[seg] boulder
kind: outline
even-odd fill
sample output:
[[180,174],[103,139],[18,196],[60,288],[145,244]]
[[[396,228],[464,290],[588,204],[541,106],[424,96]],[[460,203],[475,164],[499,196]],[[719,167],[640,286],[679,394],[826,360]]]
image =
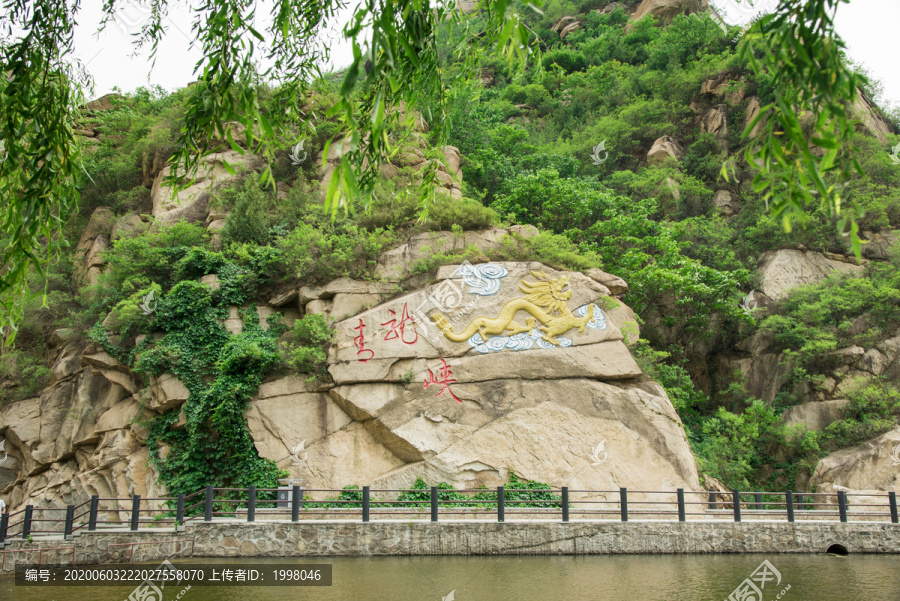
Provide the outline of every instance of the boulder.
[[270,316],[276,313],[282,314],[281,322],[290,329],[301,316],[299,311],[291,309],[278,308],[261,305],[257,306],[260,326],[267,331],[269,326],[267,321]]
[[76,248],[77,268],[77,276],[83,284],[91,285],[96,284],[104,262],[102,253],[108,248],[110,236],[117,217],[109,207],[98,207],[92,214],[87,226],[80,239]]
[[726,189],[718,189],[712,199],[718,213],[725,217],[729,217],[737,213],[741,210],[742,204],[735,193]]
[[200,283],[205,284],[213,291],[219,290],[221,284],[219,278],[217,274],[208,274],[200,277]]
[[830,424],[843,418],[844,412],[850,401],[844,399],[806,403],[789,408],[783,415],[786,426],[792,426],[803,423],[809,430],[822,431]]
[[723,150],[727,150],[727,137],[728,133],[727,118],[727,105],[723,104],[718,105],[709,109],[703,116],[701,120],[701,132],[706,133],[712,133],[717,139]]
[[746,379],[747,390],[751,397],[758,398],[771,403],[781,390],[791,379],[792,365],[781,353],[764,353],[748,357],[739,357],[723,355],[716,358],[716,378],[718,390],[724,390],[735,381],[735,375],[738,371],[741,378]]
[[125,98],[121,95],[116,93],[111,93],[105,95],[98,99],[85,104],[84,108],[88,111],[104,111],[113,109],[117,103],[124,102]]
[[683,13],[690,14],[709,9],[706,0],[643,0],[633,15],[633,20],[637,21],[648,15],[652,15],[658,21],[662,23],[668,23],[676,16]]
[[571,33],[573,33],[581,28],[581,24],[577,22],[573,22],[575,23],[571,23],[560,30],[560,39],[563,40]]
[[189,398],[190,392],[183,382],[173,374],[167,373],[163,373],[158,378],[150,377],[150,399],[148,406],[154,410],[164,410],[173,408],[182,404]]
[[835,492],[840,486],[852,491],[867,490],[900,493],[900,425],[879,436],[854,447],[833,452],[819,461],[810,480],[810,485],[816,486],[818,492]]
[[119,239],[132,237],[141,233],[150,226],[142,220],[141,217],[133,213],[128,213],[116,220],[111,232],[111,240],[114,241]]
[[564,29],[570,25],[578,22],[577,17],[573,16],[563,16],[551,27],[551,31],[559,33]]
[[817,283],[823,280],[835,270],[854,276],[862,276],[865,272],[865,267],[831,259],[818,252],[807,252],[791,249],[764,252],[759,259],[758,273],[760,280],[760,290],[773,300],[780,301],[787,297],[791,290],[800,286]]
[[648,164],[661,164],[671,158],[679,161],[684,155],[684,151],[681,145],[673,138],[669,136],[663,136],[656,140],[647,155],[647,160]]
[[201,223],[206,220],[210,190],[215,186],[234,181],[239,175],[231,175],[225,167],[225,161],[237,172],[250,166],[252,160],[250,154],[240,154],[233,150],[209,155],[202,159],[189,186],[173,197],[173,189],[162,182],[170,173],[172,167],[166,166],[156,176],[151,191],[151,197],[153,204],[153,215],[159,222],[172,223],[182,219],[190,222]]
[[607,288],[611,294],[616,295],[623,294],[628,291],[628,284],[622,279],[617,276],[604,272],[599,269],[594,268],[587,271],[587,275]]
[[876,232],[868,231],[863,232],[863,237],[865,241],[862,247],[862,252],[865,257],[878,260],[887,260],[891,259],[894,253],[900,250],[900,235],[898,235],[898,230],[885,230]]
[[243,331],[244,322],[240,314],[240,309],[236,306],[229,306],[229,317],[225,319],[222,325],[230,334],[235,335],[241,334]]

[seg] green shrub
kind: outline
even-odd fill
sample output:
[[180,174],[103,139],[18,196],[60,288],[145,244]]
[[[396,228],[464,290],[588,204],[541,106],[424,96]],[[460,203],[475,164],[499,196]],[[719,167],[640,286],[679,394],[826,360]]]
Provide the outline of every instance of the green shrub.
[[587,62],[584,54],[580,51],[569,48],[556,48],[544,54],[542,58],[542,62],[544,69],[550,70],[554,65],[558,65],[567,74],[576,71],[583,71],[587,66]]
[[225,192],[223,201],[226,207],[232,207],[222,231],[222,240],[226,243],[242,243],[246,242],[264,245],[270,241],[270,229],[272,222],[267,210],[274,205],[274,195],[270,189],[263,190],[256,174],[249,174],[243,181],[239,188]]
[[300,223],[294,230],[278,239],[274,245],[282,252],[279,262],[280,270],[286,276],[312,283],[326,282],[341,277],[364,279],[370,278],[378,257],[394,240],[393,232],[380,229],[366,231],[353,224],[339,223],[333,227],[319,228],[309,223]]
[[327,377],[327,353],[335,332],[329,325],[325,318],[319,314],[309,314],[296,321],[290,331],[290,339],[286,346],[286,361],[299,372],[321,377]]

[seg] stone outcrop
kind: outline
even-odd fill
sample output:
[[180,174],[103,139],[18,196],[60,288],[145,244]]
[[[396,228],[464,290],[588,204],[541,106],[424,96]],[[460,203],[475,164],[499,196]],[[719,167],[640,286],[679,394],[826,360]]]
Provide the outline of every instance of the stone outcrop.
[[871,102],[861,90],[858,90],[857,96],[851,106],[851,112],[853,117],[859,120],[863,127],[870,133],[877,138],[880,143],[887,144],[891,135],[897,133],[894,127],[886,120],[882,117],[880,112],[873,102]]
[[865,241],[862,247],[862,252],[865,257],[877,260],[888,260],[892,257],[894,253],[900,251],[900,235],[898,235],[898,230],[884,230],[879,232],[864,231],[862,237]]
[[707,80],[702,84],[700,94],[709,94],[718,98],[723,98],[728,106],[735,106],[743,101],[745,93],[746,80],[742,77],[738,77],[733,74],[725,72],[717,75]]
[[854,447],[833,452],[819,461],[810,480],[810,485],[815,485],[819,492],[835,492],[842,489],[846,492],[864,493],[868,491],[893,491],[900,494],[900,427],[896,427],[882,435]]
[[669,136],[663,136],[656,140],[647,155],[647,160],[648,164],[661,164],[671,158],[679,161],[684,155],[684,151],[681,145],[673,138]]
[[650,14],[663,24],[671,21],[676,16],[683,13],[690,14],[709,9],[706,0],[643,0],[633,15],[633,20],[637,21]]
[[828,401],[806,403],[792,407],[785,412],[784,417],[786,426],[793,426],[799,424],[803,424],[810,430],[822,431],[830,424],[843,418],[844,411],[849,403],[847,399],[837,399]]
[[[377,305],[336,324],[336,337],[328,356],[333,388],[316,388],[300,378],[288,378],[262,386],[247,415],[260,455],[271,458],[310,488],[340,483],[364,483],[391,488],[409,486],[419,477],[463,487],[502,484],[510,470],[521,476],[563,485],[597,489],[651,486],[697,488],[697,475],[680,421],[662,388],[644,377],[624,344],[621,328],[632,314],[621,304],[608,299],[609,291],[597,278],[619,284],[613,275],[557,272],[538,263],[499,263],[440,268],[434,284]],[[561,301],[559,322],[549,321],[547,339],[538,328],[542,309],[525,302],[529,285]],[[478,315],[501,320],[479,333],[462,332]],[[296,298],[307,299],[322,292],[302,288]],[[348,289],[359,284],[345,280],[339,285]],[[550,302],[531,295],[531,302]],[[517,325],[527,329],[512,336]],[[337,298],[338,283],[330,284]],[[280,301],[293,302],[289,293]]]
[[720,146],[723,150],[727,150],[727,137],[728,133],[727,118],[727,106],[724,104],[720,104],[710,109],[702,116],[701,123],[701,133],[710,133],[714,135],[718,141]]
[[[151,197],[153,204],[153,217],[164,223],[172,223],[183,219],[189,222],[202,223],[207,219],[209,195],[213,187],[235,181],[242,169],[251,167],[254,160],[249,154],[240,154],[232,149],[222,153],[212,154],[201,159],[195,176],[188,187],[173,197],[173,189],[162,182],[170,173],[172,167],[166,166],[156,176],[151,191]],[[226,161],[237,173],[232,176],[225,167]]]
[[[418,173],[427,167],[432,160],[436,160],[436,183],[439,189],[447,193],[453,198],[462,198],[461,184],[462,180],[460,153],[456,147],[446,146],[440,149],[440,158],[428,160],[426,142],[423,134],[429,131],[429,125],[418,111],[409,111],[402,105],[396,109],[402,122],[410,122],[412,134],[409,139],[404,142],[396,156],[392,157],[389,162],[382,163],[379,168],[380,176],[386,179],[401,179],[402,169],[409,169],[414,173]],[[315,159],[317,166],[325,165],[321,172],[321,189],[323,198],[331,179],[332,175],[339,165],[343,155],[353,150],[351,137],[332,141],[329,147],[327,157],[320,151]]]
[[13,462],[5,461],[0,472],[0,493],[13,510],[26,503],[46,507],[85,502],[93,493],[105,497],[123,497],[134,494],[145,496],[161,496],[165,491],[157,482],[157,475],[148,462],[148,451],[145,445],[147,431],[134,420],[144,415],[141,405],[127,389],[106,374],[115,372],[117,362],[104,354],[81,357],[64,355],[56,361],[76,368],[60,372],[60,377],[37,397],[0,407],[0,437],[6,441],[6,450]]
[[718,213],[725,217],[730,217],[741,211],[742,204],[735,193],[726,189],[720,189],[715,192],[713,199],[713,203]]
[[92,215],[85,230],[80,239],[76,251],[76,259],[81,260],[78,269],[78,276],[83,284],[88,285],[97,284],[104,265],[103,252],[108,248],[114,225],[116,221],[113,211],[107,207],[98,207]]
[[551,27],[551,31],[559,33],[560,40],[564,40],[567,35],[580,29],[581,25],[577,17],[571,16],[563,16]]
[[[753,96],[750,100],[747,105],[745,116],[744,128],[748,127],[759,114],[762,107],[762,105],[758,97]],[[765,118],[762,118],[750,131],[749,136],[751,139],[755,139],[762,133],[765,128]]]
[[[586,274],[557,272],[537,262],[444,266],[421,287],[397,297],[397,283],[340,279],[321,286],[305,286],[282,293],[257,309],[261,322],[278,310],[288,323],[321,305],[336,322],[337,335],[329,353],[330,384],[311,383],[306,375],[291,375],[263,384],[247,409],[248,426],[261,456],[272,459],[309,487],[338,487],[357,482],[391,488],[411,485],[419,477],[461,487],[504,484],[509,471],[556,485],[606,490],[698,488],[697,474],[681,422],[662,388],[642,374],[626,345],[626,332],[638,339],[637,321],[630,309],[610,296],[628,290],[624,280],[596,269]],[[83,502],[90,497],[162,496],[166,492],[149,462],[145,422],[162,411],[191,403],[188,387],[171,373],[144,382],[121,362],[95,347],[76,348],[71,333],[61,330],[53,339],[63,347],[53,364],[53,383],[39,396],[0,409],[0,433],[11,456],[0,471],[0,491],[14,510],[26,503],[50,507]],[[503,230],[470,233],[472,241],[497,243],[505,235],[535,236],[535,228],[517,227]],[[235,334],[243,328],[239,307],[232,307],[223,327]],[[479,316],[489,318],[480,334],[453,335]],[[386,269],[392,266],[390,250],[380,263]],[[399,254],[409,259],[416,251],[408,247]],[[218,279],[210,274],[203,281],[215,287]],[[183,417],[171,427],[184,427]],[[439,312],[447,321],[431,319]]]
[[816,283],[823,280],[835,270],[859,277],[865,273],[865,267],[826,256],[817,252],[807,252],[791,249],[764,252],[760,257],[758,271],[760,278],[760,290],[773,300],[781,300],[786,297],[790,290],[800,286]]

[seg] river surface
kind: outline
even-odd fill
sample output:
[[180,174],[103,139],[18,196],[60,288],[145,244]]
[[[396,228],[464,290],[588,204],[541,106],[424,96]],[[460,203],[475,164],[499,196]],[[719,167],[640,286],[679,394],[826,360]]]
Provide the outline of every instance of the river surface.
[[[900,601],[900,555],[867,556],[773,555],[554,556],[518,557],[436,557],[249,559],[172,560],[179,568],[202,565],[206,568],[244,568],[323,563],[332,564],[333,584],[327,587],[191,586],[190,590],[166,585],[162,601],[467,601],[607,601],[723,601],[754,573],[760,581],[758,568],[766,559],[780,576],[779,582],[771,570],[764,571],[762,597],[735,597],[743,601]],[[9,577],[0,579],[1,601],[128,601],[135,586],[107,586],[49,587],[16,585]],[[158,562],[140,565],[156,567]],[[150,596],[145,601],[161,601]]]

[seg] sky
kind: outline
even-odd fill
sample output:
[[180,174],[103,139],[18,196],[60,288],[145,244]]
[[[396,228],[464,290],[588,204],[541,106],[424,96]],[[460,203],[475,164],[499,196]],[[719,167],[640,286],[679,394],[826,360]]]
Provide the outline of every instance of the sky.
[[[165,23],[167,31],[158,51],[155,66],[151,72],[147,50],[134,55],[129,32],[139,25],[146,14],[141,7],[141,0],[119,0],[124,7],[98,37],[96,33],[102,17],[101,1],[91,0],[82,3],[74,43],[77,55],[95,80],[94,99],[117,88],[127,93],[141,86],[158,85],[171,92],[197,79],[193,71],[202,56],[198,47],[191,48],[190,37],[193,18],[184,2],[170,2],[173,6]],[[838,8],[836,20],[837,31],[847,44],[849,56],[884,84],[884,100],[900,106],[900,70],[890,42],[896,36],[900,15],[900,0],[852,0]],[[332,66],[339,68],[348,65],[352,57],[350,46],[335,34],[332,45]],[[728,21],[745,20],[748,14],[735,0],[713,0]],[[260,0],[259,27],[265,27],[272,0]],[[755,0],[756,6],[763,7],[778,0]]]

